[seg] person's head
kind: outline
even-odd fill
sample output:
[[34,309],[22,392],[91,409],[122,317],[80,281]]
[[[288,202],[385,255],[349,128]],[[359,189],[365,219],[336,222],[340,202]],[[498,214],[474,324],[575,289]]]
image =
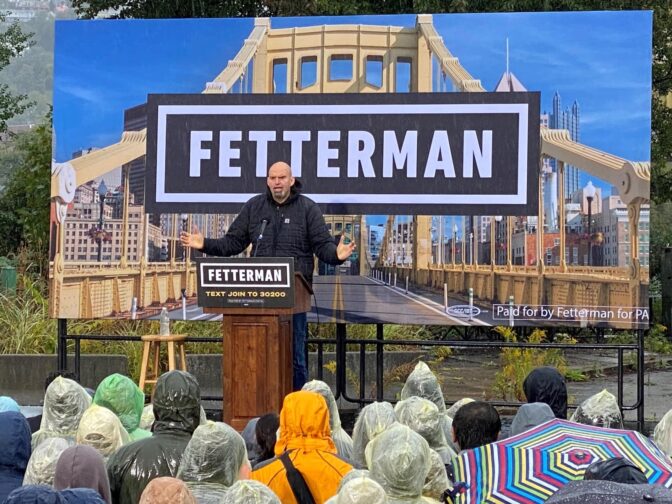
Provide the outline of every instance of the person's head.
[[288,199],[291,191],[291,187],[295,184],[295,179],[292,175],[291,168],[286,162],[278,161],[270,166],[267,177],[267,185],[275,202],[278,203],[282,203]]
[[271,459],[274,455],[274,450],[277,439],[277,431],[279,427],[279,416],[275,413],[270,413],[260,417],[255,426],[255,433],[257,444],[259,448],[259,460],[261,461]]
[[199,482],[213,483],[228,487],[239,479],[249,477],[250,468],[245,443],[241,435],[228,425],[221,422],[207,422],[196,429],[184,452],[177,475],[180,480],[187,482]]
[[140,498],[139,504],[197,504],[197,501],[185,483],[178,479],[170,477],[160,477],[151,480],[144,490]]
[[329,415],[326,402],[323,397],[314,392],[306,391],[298,391],[289,394],[284,398],[283,405],[280,415],[280,434],[275,446],[275,454],[279,455],[289,449],[318,449],[332,453],[336,453],[336,448],[330,436]]
[[399,422],[407,426],[425,438],[432,449],[437,449],[447,448],[447,443],[442,429],[441,418],[443,417],[435,403],[423,398],[414,396],[408,398],[398,402],[395,407],[395,413]]
[[105,458],[109,457],[119,448],[130,441],[129,435],[124,428],[120,420],[113,412],[106,408],[94,404],[86,410],[80,422],[76,435],[76,443],[89,446],[96,450]]
[[129,377],[116,373],[102,380],[96,391],[93,402],[98,405],[108,409],[118,416],[125,429],[130,433],[139,427],[141,417],[144,405],[144,394],[135,383]]
[[399,397],[403,400],[413,396],[424,398],[434,403],[442,415],[446,412],[446,408],[444,399],[440,384],[437,378],[425,362],[420,361],[415,367],[406,380]]
[[610,428],[623,429],[623,424],[622,415],[616,397],[605,389],[583,401],[571,416],[570,421],[578,423],[606,428]]
[[43,413],[40,429],[74,437],[82,416],[91,403],[91,399],[83,387],[73,380],[58,376],[48,387],[45,393]]
[[556,418],[567,419],[567,389],[565,380],[561,373],[556,369],[552,367],[540,367],[531,371],[525,379],[523,383],[523,389],[528,403],[541,402],[548,404],[553,411]]
[[191,434],[196,430],[200,422],[200,389],[196,378],[188,372],[178,370],[174,370],[161,375],[157,381],[153,397],[153,410],[155,417],[153,428],[154,433],[162,430],[175,428],[177,426]]
[[229,488],[222,498],[221,504],[280,504],[280,500],[274,492],[264,484],[254,480],[239,480]]
[[555,418],[555,416],[552,410],[548,404],[539,402],[533,403],[523,404],[519,409],[514,418],[511,425],[511,436],[514,436]]
[[12,398],[7,396],[0,396],[0,413],[5,412],[11,411],[15,412],[19,412],[21,411],[20,407],[16,401]]
[[365,450],[368,443],[377,436],[397,421],[397,418],[394,409],[390,403],[386,402],[375,402],[364,407],[361,411],[355,423],[353,430],[353,461],[356,467],[363,468],[367,467],[365,456]]
[[58,377],[66,378],[73,381],[77,381],[77,377],[75,373],[68,371],[62,370],[57,371],[53,371],[47,374],[44,386],[45,392],[54,380]]
[[321,395],[325,400],[329,410],[331,431],[333,431],[341,427],[338,409],[335,398],[331,389],[326,383],[320,380],[311,380],[303,385],[302,390],[306,390],[315,392]]
[[488,403],[481,401],[474,401],[463,406],[458,410],[452,423],[453,433],[453,438],[461,450],[465,450],[475,448],[496,441],[501,427],[501,421],[498,413],[496,409]]
[[585,480],[601,480],[629,484],[644,484],[648,483],[648,479],[640,468],[630,461],[622,458],[612,458],[602,461],[594,462],[585,470],[584,477]]
[[43,485],[27,484],[13,490],[7,497],[3,504],[67,504],[66,500],[62,497],[60,493],[52,488],[48,485]]
[[421,495],[430,466],[430,448],[424,438],[404,425],[395,424],[373,439],[366,448],[366,456],[371,478],[378,482],[384,489],[389,497],[394,500],[418,499]]
[[20,413],[12,411],[0,412],[0,472],[5,485],[0,485],[0,502],[2,502],[10,490],[21,485],[31,454],[31,433],[29,425],[25,417]]
[[23,484],[44,485],[52,486],[53,484],[55,473],[57,463],[62,453],[73,444],[72,442],[60,437],[50,437],[41,442],[32,453],[27,466]]
[[335,501],[336,504],[385,504],[387,501],[387,496],[383,487],[377,481],[365,476],[350,479],[346,484],[341,486],[336,496]]
[[107,504],[112,504],[110,489],[105,462],[99,452],[90,446],[76,445],[63,451],[58,460],[56,466],[54,480],[54,489],[61,490],[72,488],[89,488],[95,490]]

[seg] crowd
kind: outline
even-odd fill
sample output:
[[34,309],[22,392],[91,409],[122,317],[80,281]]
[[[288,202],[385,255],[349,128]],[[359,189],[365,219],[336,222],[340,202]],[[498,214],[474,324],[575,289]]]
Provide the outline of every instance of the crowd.
[[[342,428],[334,394],[324,382],[314,380],[285,397],[282,409],[252,420],[241,434],[224,423],[206,420],[200,404],[200,387],[192,374],[173,370],[159,377],[149,406],[144,406],[144,394],[130,378],[117,374],[109,376],[93,391],[87,391],[72,379],[58,376],[47,386],[39,429],[33,431],[14,400],[0,396],[0,503],[50,504],[69,503],[113,504],[318,503],[425,503],[450,501],[459,495],[460,485],[454,485],[451,462],[458,453],[492,443],[502,436],[502,424],[497,410],[486,402],[463,399],[447,409],[438,379],[422,361],[409,376],[394,407],[389,402],[374,402],[361,409],[351,436]],[[567,417],[567,390],[563,376],[553,368],[534,369],[523,383],[528,403],[520,408],[511,425],[511,435],[516,435],[552,419]],[[585,473],[586,486],[596,479],[612,481],[618,496],[627,491],[617,486],[648,483],[645,474],[634,464],[618,457],[591,464]],[[605,427],[622,427],[622,418],[614,396],[605,391],[582,403],[570,420]],[[662,451],[672,456],[672,411],[662,419],[652,436]]]

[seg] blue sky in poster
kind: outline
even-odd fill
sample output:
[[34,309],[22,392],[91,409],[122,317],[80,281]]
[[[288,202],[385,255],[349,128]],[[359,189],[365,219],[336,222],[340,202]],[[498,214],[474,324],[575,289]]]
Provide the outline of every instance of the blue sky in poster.
[[[651,15],[647,12],[541,13],[434,15],[434,25],[448,48],[474,77],[480,79],[487,90],[492,90],[506,68],[505,41],[509,37],[510,53],[509,68],[528,89],[542,91],[542,111],[550,111],[553,93],[560,92],[564,109],[577,100],[581,108],[581,142],[631,160],[650,159]],[[222,70],[239,49],[253,27],[253,19],[199,19],[195,20],[135,20],[57,21],[56,26],[54,117],[57,161],[67,161],[77,149],[105,146],[118,141],[123,128],[123,109],[145,102],[147,93],[197,93]],[[397,16],[359,16],[304,18],[272,18],[273,28],[349,23],[414,26],[415,15]]]

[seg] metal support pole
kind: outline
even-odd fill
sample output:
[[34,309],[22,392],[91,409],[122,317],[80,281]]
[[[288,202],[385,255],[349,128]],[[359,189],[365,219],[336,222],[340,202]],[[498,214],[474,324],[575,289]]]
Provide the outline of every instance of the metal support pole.
[[623,416],[623,350],[619,348],[617,352],[617,400],[621,416]]
[[469,321],[473,321],[473,288],[470,287],[468,291],[469,297]]
[[514,313],[513,315],[514,308],[513,310],[514,302],[514,297],[512,294],[509,298],[509,323],[510,327],[514,327]]
[[644,367],[645,363],[644,346],[644,330],[638,328],[637,332],[638,340],[638,360],[637,383],[637,422],[639,431],[643,433],[644,427]]
[[82,381],[81,380],[81,340],[76,338],[75,343],[75,357],[74,361],[75,375],[78,382]]
[[58,319],[57,330],[58,328],[57,341],[57,366],[58,370],[67,370],[67,341],[68,337],[67,330],[67,319]]
[[444,310],[447,314],[448,308],[448,288],[447,283],[444,283]]
[[347,339],[346,326],[343,322],[336,324],[336,389],[335,398],[338,399],[341,395],[345,395],[346,389],[346,337]]
[[379,323],[376,326],[376,398],[377,401],[383,401],[383,377],[384,355],[384,350],[383,346],[384,340],[384,328],[383,324]]
[[366,375],[366,344],[360,344],[359,359],[359,397],[360,399],[365,397]]

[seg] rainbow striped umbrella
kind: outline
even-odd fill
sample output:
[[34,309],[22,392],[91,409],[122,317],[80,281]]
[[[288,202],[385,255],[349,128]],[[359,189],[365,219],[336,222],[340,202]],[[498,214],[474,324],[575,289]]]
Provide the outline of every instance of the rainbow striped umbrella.
[[642,470],[651,484],[672,487],[672,463],[668,457],[640,433],[633,431],[601,428],[562,420],[554,419],[513,437],[461,453],[453,460],[454,478],[455,483],[466,482],[470,487],[455,498],[455,504],[496,504],[505,503],[518,504],[543,502],[569,481],[582,479],[585,470],[592,462],[618,457],[630,460]]

